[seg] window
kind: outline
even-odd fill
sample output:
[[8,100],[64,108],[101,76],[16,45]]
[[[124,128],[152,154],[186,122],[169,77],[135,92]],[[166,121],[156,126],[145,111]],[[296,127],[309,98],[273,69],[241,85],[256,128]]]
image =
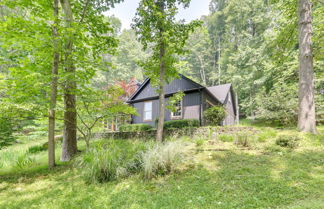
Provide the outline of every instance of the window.
[[144,121],[151,121],[152,119],[152,101],[148,101],[150,102],[145,102],[144,105]]
[[175,104],[176,110],[175,112],[171,112],[171,118],[177,119],[182,117],[182,101],[180,101]]

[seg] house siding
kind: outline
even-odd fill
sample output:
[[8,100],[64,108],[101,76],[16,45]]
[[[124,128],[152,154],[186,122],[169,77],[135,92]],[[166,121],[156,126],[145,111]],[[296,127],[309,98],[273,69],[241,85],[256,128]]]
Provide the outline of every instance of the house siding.
[[[170,96],[177,92],[183,91],[185,94],[182,101],[182,115],[179,119],[196,119],[200,120],[202,125],[204,125],[203,113],[207,108],[207,101],[213,105],[222,105],[226,108],[227,115],[225,119],[222,123],[222,125],[231,125],[235,124],[236,117],[235,116],[235,102],[232,97],[233,91],[232,89],[229,90],[229,86],[231,88],[231,84],[220,85],[217,91],[213,88],[210,90],[200,85],[181,75],[180,78],[176,79],[169,84],[165,86],[166,104],[167,105]],[[156,120],[159,116],[159,104],[158,95],[155,88],[151,86],[150,80],[146,80],[140,88],[128,102],[135,108],[136,108],[139,116],[132,116],[132,123],[136,124],[143,123],[155,126]],[[152,121],[143,121],[143,115],[144,103],[148,101],[153,101],[152,110]],[[170,111],[165,107],[165,121],[172,120]]]
[[226,99],[224,105],[226,112],[227,113],[224,121],[223,120],[223,125],[234,125],[235,123],[235,114],[233,105],[234,105],[232,98],[232,94],[231,90],[228,94]]
[[144,113],[144,103],[147,101],[143,102],[140,102],[132,104],[133,107],[137,110],[138,114],[137,116],[133,115],[132,118],[132,122],[133,124],[137,124],[141,123],[148,124],[152,126],[155,126],[155,120],[158,116],[159,102],[158,100],[150,100],[148,101],[152,101],[152,120],[150,121],[144,121],[143,116],[144,116],[143,111]]
[[[200,117],[199,113],[200,105],[200,97],[201,93],[199,92],[195,92],[191,93],[187,93],[183,98],[183,103],[182,101],[183,109],[182,119],[198,119],[198,121]],[[138,116],[132,116],[132,123],[136,124],[141,123],[148,124],[152,126],[153,126],[157,125],[155,124],[156,118],[160,117],[159,116],[159,101],[160,100],[157,99],[153,100],[147,100],[153,102],[152,105],[152,121],[144,121],[143,118],[144,102],[139,102],[131,104],[135,107],[138,113]],[[171,112],[167,109],[165,109],[165,121],[172,120],[171,117]],[[169,98],[166,98],[166,105],[168,102]]]
[[[186,79],[181,77],[181,78],[173,80],[173,81],[165,86],[165,94],[168,94],[176,92],[183,91],[196,88],[199,87],[199,86],[192,82]],[[158,95],[156,92],[156,88],[151,86],[151,82],[149,80],[145,85],[142,90],[133,100],[137,100],[147,98],[158,96]]]

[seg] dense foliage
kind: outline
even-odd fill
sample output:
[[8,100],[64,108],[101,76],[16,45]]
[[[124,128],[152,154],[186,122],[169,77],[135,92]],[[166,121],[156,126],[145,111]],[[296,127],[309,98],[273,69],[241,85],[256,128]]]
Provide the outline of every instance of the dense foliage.
[[108,143],[98,143],[90,150],[86,153],[80,156],[76,161],[76,167],[80,169],[84,178],[86,182],[91,183],[111,181],[116,179],[125,177],[134,172],[140,170],[140,164],[139,153],[143,151],[145,147],[142,143],[137,143],[133,144],[128,142],[121,142],[123,146],[118,145],[116,142],[112,141]]
[[200,126],[199,120],[195,119],[183,119],[181,120],[174,120],[166,121],[164,124],[164,128],[168,129],[173,128],[179,128],[192,127],[196,127]]
[[[59,47],[62,54],[61,61],[66,60],[66,47],[69,37],[73,36],[73,52],[71,56],[75,69],[75,74],[65,72],[67,62],[59,62],[59,72],[57,106],[57,134],[63,134],[64,92],[66,81],[73,80],[78,84],[73,92],[78,98],[77,103],[79,113],[78,122],[80,132],[86,130],[90,133],[88,128],[95,124],[95,128],[103,128],[102,120],[114,120],[121,115],[134,113],[133,109],[126,109],[122,99],[114,100],[116,91],[110,91],[117,81],[127,81],[134,78],[140,82],[147,76],[158,78],[158,68],[159,56],[159,29],[156,25],[158,16],[144,12],[155,2],[145,0],[138,12],[133,29],[121,30],[121,24],[117,17],[105,17],[103,13],[121,0],[89,1],[71,1],[75,24],[69,26],[65,24],[63,11],[60,5],[59,20],[54,17],[51,1],[2,0],[0,6],[0,148],[14,142],[15,132],[20,131],[32,138],[38,138],[46,135],[47,125],[44,121],[49,105],[52,57],[54,49],[52,33],[54,21],[58,21]],[[180,2],[184,7],[188,7],[189,0],[173,1],[165,1],[172,4],[165,12],[172,18],[165,22],[169,33],[164,36],[167,50],[165,61],[168,68],[165,81],[170,81],[179,72],[206,86],[228,83],[232,83],[239,97],[240,115],[272,123],[283,125],[295,124],[297,119],[298,87],[298,58],[297,17],[296,12],[297,0],[282,1],[244,0],[210,0],[210,14],[201,17],[202,26],[197,20],[186,26],[174,18],[176,2]],[[324,8],[321,1],[313,1],[313,49],[314,59],[317,123],[324,123],[324,68],[322,40]],[[35,130],[33,134],[25,133],[27,129],[40,121],[44,124],[42,130]],[[180,98],[180,93],[170,104],[170,109]],[[136,34],[143,34],[136,40]],[[96,97],[103,94],[107,97]],[[145,5],[148,1],[150,5]]]
[[226,115],[226,112],[224,107],[222,106],[213,106],[204,111],[204,120],[207,125],[213,125],[218,126],[216,125],[221,125],[221,122],[225,119]]
[[[244,116],[284,125],[296,123],[298,98],[298,52],[296,0],[286,1],[239,0],[210,0],[210,14],[201,18],[203,25],[191,33],[184,48],[190,53],[185,55],[180,55],[180,61],[176,65],[177,71],[204,85],[209,86],[231,82],[239,98],[240,114]],[[324,101],[323,96],[324,82],[324,67],[323,56],[321,52],[320,35],[323,28],[321,21],[324,17],[323,7],[319,1],[314,1],[313,12],[313,25],[314,35],[313,40],[316,95],[316,109],[318,122],[323,121],[324,116],[323,109]],[[138,75],[131,74],[142,80],[144,69],[135,68]],[[139,43],[134,41],[135,47],[131,51],[137,49],[137,53],[141,58],[143,52],[137,47]],[[119,66],[128,67],[130,64],[117,62]],[[129,39],[121,35],[121,43]],[[147,50],[146,54],[151,55]],[[127,60],[131,60],[132,56]]]
[[126,132],[135,132],[144,131],[151,130],[152,128],[152,126],[147,124],[124,124],[119,127],[119,131]]
[[98,143],[90,150],[77,158],[75,165],[80,171],[86,182],[91,183],[101,183],[118,179],[124,178],[133,174],[142,174],[143,178],[150,179],[159,176],[168,174],[174,170],[178,164],[183,159],[184,147],[184,143],[178,141],[165,143],[165,144],[159,143],[152,146],[148,143],[144,143],[144,141],[138,142],[132,142],[124,140],[118,141],[111,140],[110,142],[103,143],[105,142]]
[[0,149],[5,146],[11,143],[14,139],[13,135],[14,129],[13,125],[11,120],[6,118],[0,118]]

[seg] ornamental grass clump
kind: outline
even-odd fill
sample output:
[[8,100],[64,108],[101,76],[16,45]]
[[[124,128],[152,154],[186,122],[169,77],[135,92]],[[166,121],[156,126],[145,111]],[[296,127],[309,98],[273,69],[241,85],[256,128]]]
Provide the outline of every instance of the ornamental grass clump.
[[173,171],[182,160],[184,156],[184,144],[177,141],[175,142],[171,142],[161,143],[157,144],[146,151],[142,153],[142,167],[144,174],[144,179],[150,179],[157,176],[161,175],[165,175]]
[[121,151],[117,147],[113,146],[109,148],[109,150],[104,149],[101,147],[97,146],[91,149],[85,154],[80,156],[78,160],[78,167],[81,168],[81,172],[86,182],[91,183],[99,182],[99,183],[113,180],[117,178],[117,170],[119,163],[121,160]]
[[133,173],[140,171],[140,154],[145,148],[143,144],[139,144],[127,142],[119,142],[119,144],[116,142],[112,142],[108,143],[98,143],[87,152],[78,157],[76,161],[76,166],[80,169],[81,173],[87,183],[100,183],[114,180],[125,177]]
[[24,153],[26,154],[19,155],[16,160],[15,165],[15,167],[21,169],[27,167],[31,165],[35,162],[35,158],[32,157],[27,154],[29,153]]

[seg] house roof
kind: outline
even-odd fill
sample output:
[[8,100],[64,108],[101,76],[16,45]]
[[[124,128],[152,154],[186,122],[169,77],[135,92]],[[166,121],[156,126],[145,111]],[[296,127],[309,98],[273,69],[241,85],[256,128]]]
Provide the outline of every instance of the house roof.
[[[197,83],[192,80],[181,74],[179,74],[180,78],[186,79],[187,80],[193,83],[196,87],[194,89],[190,89],[186,91],[199,90],[201,89],[204,90],[218,101],[223,104],[225,104],[224,103],[229,92],[231,88],[231,84],[226,84],[209,87],[205,87]],[[144,81],[129,99],[129,100],[126,102],[131,103],[135,101],[134,99],[148,83],[151,80],[148,78],[147,77]],[[169,94],[173,94],[177,92],[175,92],[169,92]],[[148,98],[151,99],[153,98]],[[143,100],[145,99],[140,99]]]
[[[150,80],[150,78],[146,78],[136,91],[131,95],[128,101],[129,102],[130,102],[135,99],[135,98],[142,90]],[[187,80],[194,84],[196,87],[194,89],[200,89],[205,88],[205,87],[196,82],[181,74],[179,74],[179,77],[183,79]],[[177,92],[169,92],[169,94],[173,94]],[[189,91],[193,90],[193,89],[189,89]]]
[[132,94],[128,100],[129,101],[133,100],[136,96],[143,88],[148,82],[150,79],[151,78],[146,78],[143,82],[137,89],[133,94],[133,96]]
[[224,84],[215,86],[205,88],[212,94],[222,103],[224,103],[227,96],[231,88],[231,84]]

